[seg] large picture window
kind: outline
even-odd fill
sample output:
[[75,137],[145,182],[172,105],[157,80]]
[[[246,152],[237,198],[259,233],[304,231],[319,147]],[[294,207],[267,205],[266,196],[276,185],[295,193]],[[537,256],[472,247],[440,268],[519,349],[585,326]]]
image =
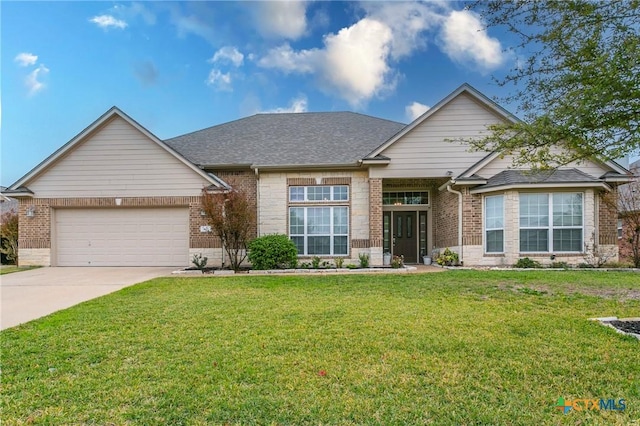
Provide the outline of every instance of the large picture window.
[[297,247],[299,255],[331,255],[340,256],[348,254],[348,248],[349,216],[348,207],[336,206],[332,207],[289,207],[289,231],[290,237]]
[[485,249],[487,253],[502,253],[504,250],[504,197],[501,195],[497,196],[489,196],[485,198]]
[[549,194],[527,193],[520,193],[520,252],[581,252],[583,248],[583,193],[555,193]]

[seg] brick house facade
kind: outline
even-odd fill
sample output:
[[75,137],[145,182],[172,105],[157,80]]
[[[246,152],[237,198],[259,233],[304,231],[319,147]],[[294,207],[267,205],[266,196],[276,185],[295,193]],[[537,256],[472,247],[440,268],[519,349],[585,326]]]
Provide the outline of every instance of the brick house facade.
[[617,214],[601,202],[600,195],[629,180],[627,169],[613,162],[584,161],[542,176],[512,167],[512,159],[493,153],[472,152],[462,140],[482,133],[489,124],[517,119],[467,84],[463,85],[409,125],[352,113],[260,114],[162,141],[115,107],[2,193],[19,199],[21,264],[62,265],[128,265],[140,259],[141,265],[187,266],[193,254],[205,254],[213,265],[223,263],[223,244],[208,231],[201,204],[202,191],[243,190],[256,214],[256,221],[250,225],[254,236],[278,233],[289,235],[297,246],[302,260],[317,256],[326,259],[344,258],[346,263],[357,263],[361,254],[369,255],[374,266],[384,263],[385,254],[400,255],[413,262],[448,247],[458,252],[464,265],[510,265],[525,255],[548,263],[554,259],[575,263],[581,262],[585,242],[593,235],[602,246],[617,247]]

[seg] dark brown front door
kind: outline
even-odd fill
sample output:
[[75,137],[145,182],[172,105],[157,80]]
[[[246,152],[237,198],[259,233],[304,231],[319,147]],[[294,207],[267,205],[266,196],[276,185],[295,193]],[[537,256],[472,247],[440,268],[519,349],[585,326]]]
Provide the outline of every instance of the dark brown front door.
[[393,250],[393,254],[397,256],[404,256],[404,261],[407,263],[418,263],[417,248],[417,217],[416,212],[393,212],[392,218],[393,222],[392,228],[394,241]]

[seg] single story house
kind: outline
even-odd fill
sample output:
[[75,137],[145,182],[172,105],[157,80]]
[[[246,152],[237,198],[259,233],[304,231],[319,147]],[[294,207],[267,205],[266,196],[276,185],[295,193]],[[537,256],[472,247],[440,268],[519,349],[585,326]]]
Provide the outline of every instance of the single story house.
[[231,184],[244,189],[256,211],[255,235],[285,233],[296,243],[301,259],[317,256],[326,259],[341,257],[354,264],[362,252],[370,255],[372,265],[383,264],[383,252],[402,255],[407,263],[419,263],[422,256],[448,247],[457,252],[465,265],[511,265],[524,256],[548,263],[552,260],[582,263],[585,243],[593,239],[603,246],[617,247],[617,215],[601,202],[600,195],[629,180],[628,170],[614,162],[586,161],[543,174],[512,168],[512,160],[497,153],[470,151],[462,139],[480,136],[490,124],[518,119],[472,87],[464,84],[408,125],[350,112],[259,114],[162,141],[115,106],[7,189],[4,194],[20,199],[20,263],[60,266],[188,265],[193,254],[202,253],[214,264],[222,258],[221,242],[208,233],[200,204],[202,190],[224,190]]

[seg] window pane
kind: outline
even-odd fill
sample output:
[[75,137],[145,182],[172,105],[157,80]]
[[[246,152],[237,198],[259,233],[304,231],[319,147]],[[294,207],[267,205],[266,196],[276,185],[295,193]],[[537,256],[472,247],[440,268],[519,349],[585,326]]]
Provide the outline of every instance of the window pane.
[[307,188],[307,199],[310,201],[326,201],[330,200],[331,194],[331,187],[327,186],[311,186]]
[[330,255],[330,236],[308,236],[308,255]]
[[396,238],[402,238],[402,217],[400,216],[398,216],[396,220],[397,222]]
[[334,237],[334,255],[346,255],[347,253],[347,247],[348,237],[344,236],[338,236]]
[[299,202],[304,201],[304,187],[299,186],[289,187],[289,200],[293,202]]
[[553,226],[582,226],[582,193],[555,193],[553,196]]
[[554,251],[565,252],[581,252],[583,247],[582,238],[582,229],[554,229],[553,234],[553,245]]
[[544,252],[548,251],[548,232],[546,229],[542,230],[534,229],[520,229],[520,252]]
[[428,204],[428,197],[429,193],[426,191],[407,191],[403,192],[383,192],[383,205],[413,205]]
[[413,229],[412,216],[407,216],[407,231],[406,229],[407,234],[407,238],[412,238]]
[[504,228],[504,221],[503,196],[492,196],[485,198],[485,228],[489,229]]
[[549,198],[547,194],[526,194],[520,193],[520,227],[545,227],[549,225]]
[[333,212],[334,230],[333,229],[334,234],[348,234],[348,219],[347,208],[343,207],[335,207]]
[[299,255],[303,255],[304,253],[304,237],[302,236],[292,236],[291,239],[295,245],[297,249],[297,251]]
[[334,196],[334,200],[339,201],[347,201],[348,199],[348,186],[335,186],[334,188],[333,186]]
[[503,252],[503,230],[490,230],[486,232],[486,252],[490,253],[493,252]]
[[384,214],[383,219],[383,248],[384,252],[390,252],[390,214]]
[[317,208],[307,208],[307,234],[330,234],[330,221],[331,209],[328,207],[321,207]]
[[300,234],[300,235],[304,234],[304,208],[290,208],[290,217],[289,221],[290,225],[290,229],[289,233],[292,234]]

